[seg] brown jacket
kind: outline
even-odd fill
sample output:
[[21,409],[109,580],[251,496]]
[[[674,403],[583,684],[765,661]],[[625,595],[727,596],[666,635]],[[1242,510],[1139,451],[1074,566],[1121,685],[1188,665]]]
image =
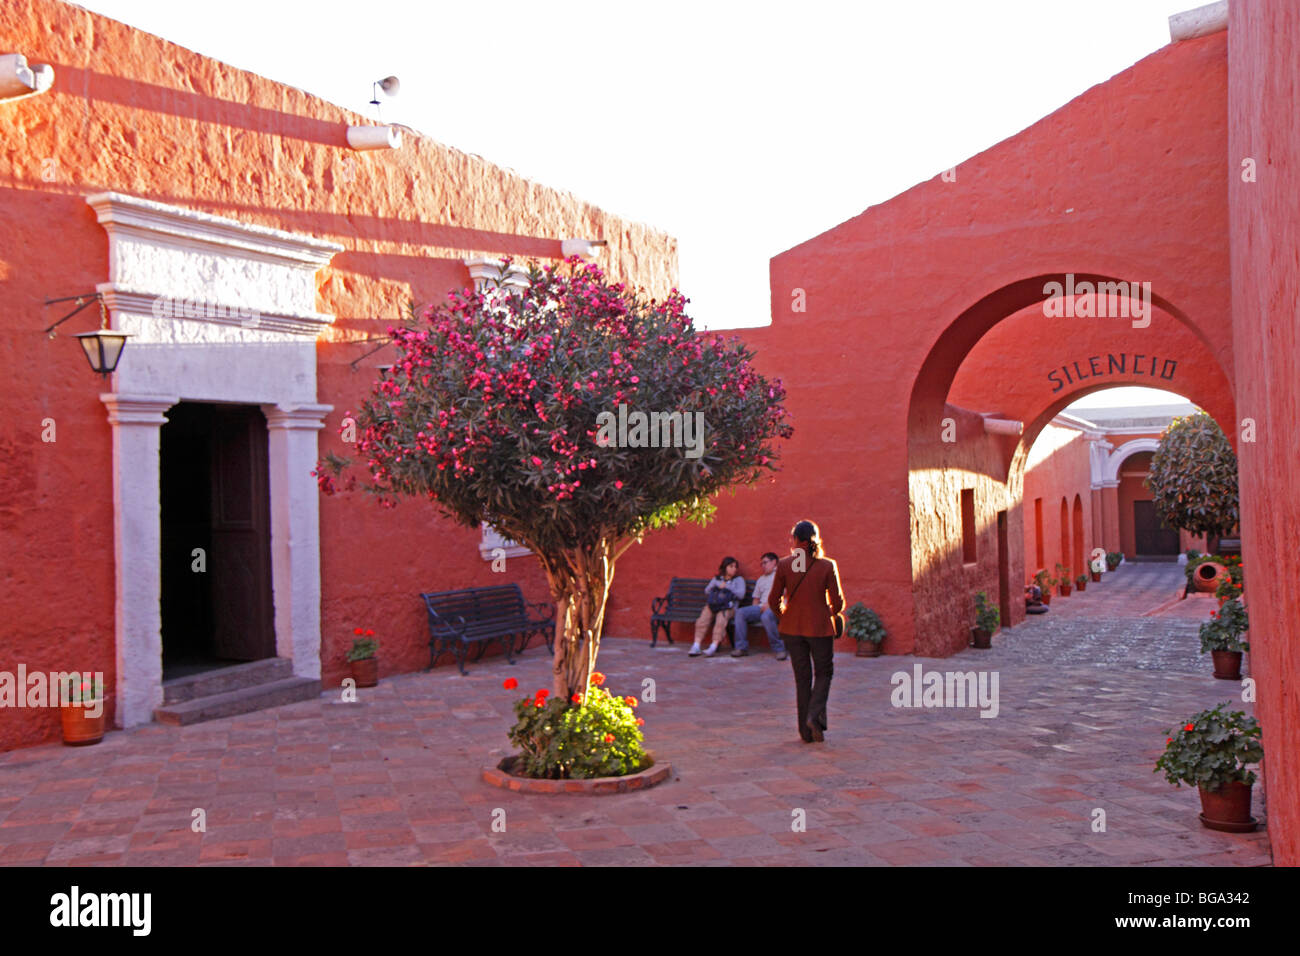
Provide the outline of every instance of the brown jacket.
[[[807,637],[829,637],[835,635],[831,614],[839,614],[843,609],[844,603],[836,563],[831,559],[823,557],[809,563],[805,573],[792,570],[794,556],[787,556],[779,561],[768,599],[768,606],[779,616],[779,633]],[[783,612],[780,606],[783,595],[788,605]]]

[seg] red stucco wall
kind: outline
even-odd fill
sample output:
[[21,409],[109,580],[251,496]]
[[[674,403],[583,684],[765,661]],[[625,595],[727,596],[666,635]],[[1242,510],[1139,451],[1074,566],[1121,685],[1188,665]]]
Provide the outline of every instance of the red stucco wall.
[[[1300,179],[1300,6],[1290,0],[1256,0],[1230,3],[1228,37],[1230,65],[1227,187],[1231,212],[1231,288],[1240,417],[1255,422],[1257,441],[1238,443],[1243,549],[1251,623],[1251,665],[1258,684],[1257,712],[1263,727],[1271,845],[1277,865],[1300,865],[1300,687],[1295,676],[1300,673],[1300,596],[1295,585],[1300,575],[1300,460],[1295,424],[1300,418],[1300,223],[1297,213]],[[1256,163],[1256,182],[1242,181],[1242,162],[1249,157]]]
[[[557,258],[563,237],[604,237],[610,242],[602,261],[613,276],[663,295],[676,281],[676,241],[427,138],[408,134],[402,150],[358,153],[346,147],[345,128],[368,120],[290,87],[212,60],[144,32],[56,0],[11,0],[0,7],[3,49],[55,67],[53,90],[0,108],[0,356],[11,382],[0,393],[0,617],[7,623],[0,647],[0,670],[102,670],[114,686],[114,544],[110,429],[99,393],[108,389],[88,371],[84,356],[67,335],[97,326],[97,316],[83,313],[50,342],[39,330],[62,313],[41,308],[43,299],[88,291],[107,279],[107,235],[83,197],[108,189],[339,242],[346,247],[318,277],[318,308],[338,319],[319,347],[319,401],[334,405],[321,445],[337,445],[336,426],[366,388],[381,352],[353,372],[348,364],[372,347],[345,342],[382,333],[411,297],[426,302],[470,282],[462,259],[478,254]],[[434,518],[428,508],[414,503],[387,514],[361,499],[322,501],[322,666],[327,684],[340,678],[353,625],[377,630],[385,672],[426,665],[425,626],[416,592],[486,582],[491,572],[477,552],[477,535]],[[57,737],[57,711],[22,709],[0,713],[0,750]],[[532,559],[511,559],[509,566],[534,601],[546,596]],[[55,420],[57,442],[41,442],[43,420]]]

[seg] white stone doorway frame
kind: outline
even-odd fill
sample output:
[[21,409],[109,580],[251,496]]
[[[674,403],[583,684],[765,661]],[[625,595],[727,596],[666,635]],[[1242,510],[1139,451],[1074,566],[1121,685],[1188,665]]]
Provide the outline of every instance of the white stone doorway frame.
[[315,312],[315,273],[343,248],[338,244],[115,193],[102,193],[86,197],[109,235],[109,281],[99,285],[114,328],[132,333],[115,376],[114,391],[102,395],[113,431],[113,480],[115,537],[116,720],[123,728],[147,723],[162,703],[160,433],[168,409],[182,400],[259,405],[267,418],[272,581],[277,656],[291,659],[295,676],[320,678],[320,558],[317,484],[310,474],[318,458],[317,435],[331,406],[316,403],[316,339],[334,317]]

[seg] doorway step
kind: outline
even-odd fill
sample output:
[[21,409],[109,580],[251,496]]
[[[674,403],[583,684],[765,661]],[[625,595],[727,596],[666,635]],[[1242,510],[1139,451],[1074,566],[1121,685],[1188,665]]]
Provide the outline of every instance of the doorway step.
[[159,723],[182,726],[317,698],[321,690],[321,680],[293,676],[291,660],[284,658],[270,658],[201,673],[164,682],[164,705],[154,710],[154,719]]

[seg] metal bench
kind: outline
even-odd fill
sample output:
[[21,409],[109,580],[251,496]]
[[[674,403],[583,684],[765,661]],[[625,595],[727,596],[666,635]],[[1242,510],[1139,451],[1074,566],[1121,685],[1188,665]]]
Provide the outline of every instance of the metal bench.
[[471,643],[479,646],[473,661],[481,659],[489,641],[500,641],[510,663],[514,664],[514,645],[516,637],[520,639],[519,651],[523,652],[532,634],[542,633],[549,652],[553,650],[555,606],[548,602],[526,603],[518,584],[419,594],[427,607],[430,638],[430,669],[440,653],[450,650],[454,655],[461,673],[466,675],[465,662]]
[[[673,577],[666,596],[652,598],[651,632],[653,649],[657,644],[658,632],[662,627],[664,636],[670,644],[675,643],[671,636],[671,622],[695,624],[705,606],[705,590],[710,579]],[[755,581],[747,581],[745,596],[740,606],[752,604]],[[734,616],[727,626],[727,642],[734,646]]]

